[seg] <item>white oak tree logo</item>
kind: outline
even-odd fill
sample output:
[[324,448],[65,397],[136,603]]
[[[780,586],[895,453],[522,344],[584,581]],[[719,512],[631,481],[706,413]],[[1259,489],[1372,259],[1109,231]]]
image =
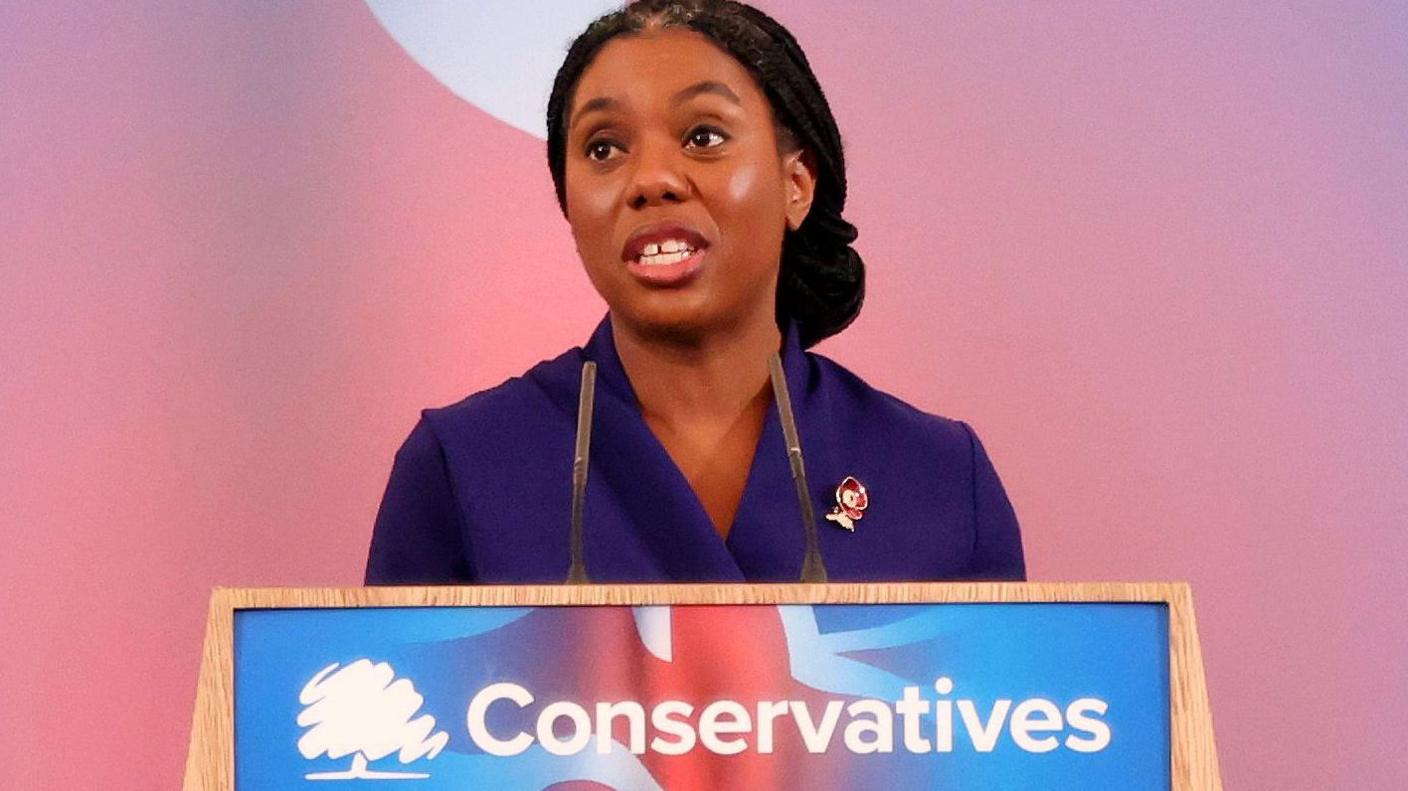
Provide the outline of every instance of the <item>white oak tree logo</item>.
[[344,771],[311,773],[304,775],[307,780],[385,779],[425,779],[429,774],[368,770],[368,763],[397,752],[400,763],[407,764],[422,758],[434,758],[447,744],[449,737],[445,731],[434,732],[436,720],[429,714],[415,716],[424,701],[409,679],[395,677],[394,669],[386,662],[374,663],[364,658],[340,668],[338,662],[323,668],[302,689],[299,699],[304,708],[297,717],[297,725],[310,728],[298,741],[298,750],[308,760],[324,755],[333,760],[353,755],[351,767]]

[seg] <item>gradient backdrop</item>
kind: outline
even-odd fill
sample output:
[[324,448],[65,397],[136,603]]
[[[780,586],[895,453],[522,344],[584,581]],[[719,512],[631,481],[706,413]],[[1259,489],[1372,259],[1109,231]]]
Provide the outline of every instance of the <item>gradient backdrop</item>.
[[[829,94],[850,148],[853,219],[871,275],[868,306],[855,326],[822,350],[919,407],[972,421],[983,437],[1022,518],[1033,579],[1189,579],[1195,587],[1225,779],[1233,789],[1397,789],[1408,772],[1408,620],[1400,610],[1408,589],[1408,415],[1408,7],[1401,3],[875,3],[774,0],[762,4],[797,32]],[[0,690],[0,763],[6,788],[174,789],[181,774],[208,589],[215,585],[356,585],[392,455],[424,406],[446,404],[584,340],[604,309],[580,271],[532,127],[542,79],[596,3],[388,3],[163,2],[0,3]]]

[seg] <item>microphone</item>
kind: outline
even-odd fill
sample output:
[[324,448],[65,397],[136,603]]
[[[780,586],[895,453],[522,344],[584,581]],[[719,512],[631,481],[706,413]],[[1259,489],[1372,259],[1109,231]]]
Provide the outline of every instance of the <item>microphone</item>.
[[770,378],[781,421],[792,476],[796,487],[801,509],[805,534],[806,549],[800,579],[804,583],[827,583],[828,576],[820,550],[815,518],[807,484],[801,446],[780,356],[774,353],[769,360]]
[[591,360],[583,363],[579,400],[579,408],[576,433],[576,441],[572,473],[573,481],[571,509],[571,524],[569,542],[570,565],[565,584],[585,584],[589,581],[586,574],[583,553],[583,519],[588,469],[596,371],[596,363]]

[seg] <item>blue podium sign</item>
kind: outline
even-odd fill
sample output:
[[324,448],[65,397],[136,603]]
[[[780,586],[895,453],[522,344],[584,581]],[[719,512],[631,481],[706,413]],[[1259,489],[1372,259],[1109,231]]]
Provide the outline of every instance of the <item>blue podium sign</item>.
[[401,606],[234,609],[233,618],[234,788],[238,791],[301,788],[531,789],[558,788],[672,789],[695,788],[1171,789],[1170,606],[1161,601],[1047,602],[824,604],[793,603],[619,606]]

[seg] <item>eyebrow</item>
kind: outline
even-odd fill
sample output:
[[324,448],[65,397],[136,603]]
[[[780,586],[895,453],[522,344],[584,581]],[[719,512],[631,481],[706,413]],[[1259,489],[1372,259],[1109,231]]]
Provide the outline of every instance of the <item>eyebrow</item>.
[[731,89],[721,82],[710,80],[704,80],[687,87],[679,91],[671,98],[670,103],[676,105],[683,103],[699,95],[711,94],[720,96],[741,107],[742,101]]
[[[724,83],[712,80],[704,80],[686,87],[675,93],[670,100],[671,106],[681,104],[701,95],[711,94],[719,96],[737,105],[742,106],[742,100]],[[575,126],[578,119],[592,112],[621,109],[623,103],[612,97],[605,96],[594,98],[584,103],[572,116],[572,126]]]

